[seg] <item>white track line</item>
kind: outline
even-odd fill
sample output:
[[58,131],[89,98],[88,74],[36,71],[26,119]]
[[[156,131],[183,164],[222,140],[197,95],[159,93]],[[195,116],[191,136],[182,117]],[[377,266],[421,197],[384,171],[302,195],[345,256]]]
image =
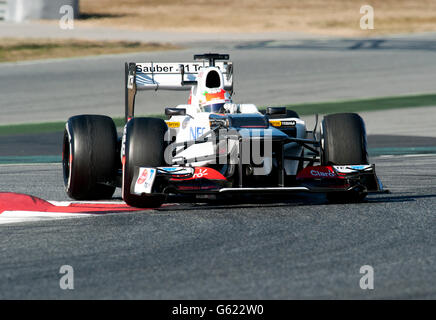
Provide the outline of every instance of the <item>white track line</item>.
[[127,204],[123,201],[63,201],[45,200],[48,202],[56,206],[68,206],[71,204],[107,204],[119,205],[123,205]]
[[81,218],[95,216],[95,214],[79,213],[66,213],[58,212],[54,213],[50,212],[26,211],[5,211],[0,214],[0,225],[3,224],[19,223],[28,222],[32,222],[52,220],[60,219]]

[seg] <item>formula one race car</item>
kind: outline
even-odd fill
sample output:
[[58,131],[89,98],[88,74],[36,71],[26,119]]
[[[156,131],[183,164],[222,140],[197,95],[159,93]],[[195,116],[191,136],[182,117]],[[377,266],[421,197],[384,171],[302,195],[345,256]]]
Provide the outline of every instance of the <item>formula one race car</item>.
[[[190,196],[198,199],[254,193],[280,195],[287,199],[293,192],[316,192],[325,193],[330,201],[361,202],[369,192],[382,192],[382,186],[375,172],[375,166],[368,163],[365,126],[361,117],[353,113],[334,114],[325,116],[318,130],[307,131],[304,121],[299,118],[297,113],[284,107],[269,107],[262,111],[252,104],[237,104],[232,101],[233,87],[233,64],[229,61],[229,54],[210,54],[194,55],[194,62],[184,63],[125,63],[125,124],[122,137],[118,137],[116,126],[110,117],[99,115],[80,115],[72,117],[66,123],[63,145],[63,172],[66,191],[71,198],[80,200],[107,199],[113,196],[116,187],[122,187],[122,197],[127,204],[138,207],[158,207],[172,196]],[[147,117],[134,117],[135,98],[137,90],[191,90],[188,103],[165,109],[167,120]]]

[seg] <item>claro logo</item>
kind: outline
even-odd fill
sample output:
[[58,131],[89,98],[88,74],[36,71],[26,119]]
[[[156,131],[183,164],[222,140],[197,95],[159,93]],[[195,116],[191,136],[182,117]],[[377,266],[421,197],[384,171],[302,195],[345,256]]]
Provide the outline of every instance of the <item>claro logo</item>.
[[321,177],[336,177],[336,174],[332,172],[322,172],[315,170],[311,170],[310,172],[312,176]]

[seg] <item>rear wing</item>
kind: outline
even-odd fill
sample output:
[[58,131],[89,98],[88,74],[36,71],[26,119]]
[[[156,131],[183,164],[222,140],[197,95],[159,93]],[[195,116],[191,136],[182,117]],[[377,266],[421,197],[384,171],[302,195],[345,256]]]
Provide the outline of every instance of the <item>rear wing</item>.
[[196,83],[196,79],[198,74],[203,67],[213,66],[217,67],[222,71],[224,78],[224,89],[228,91],[233,91],[233,63],[229,61],[215,61],[218,60],[229,60],[229,55],[209,54],[195,55],[194,59],[201,59],[204,61],[192,62],[169,62],[165,63],[157,62],[135,63],[133,62],[125,63],[125,117],[126,121],[133,117],[134,113],[135,98],[137,91],[152,90],[176,90],[189,91]]

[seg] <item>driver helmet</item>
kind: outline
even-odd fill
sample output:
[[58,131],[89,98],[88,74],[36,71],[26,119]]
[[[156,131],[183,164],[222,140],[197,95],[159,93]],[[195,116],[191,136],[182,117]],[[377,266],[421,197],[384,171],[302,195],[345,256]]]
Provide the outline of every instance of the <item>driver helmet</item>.
[[206,99],[200,102],[200,107],[203,112],[216,113],[224,113],[225,111],[224,104],[227,103],[231,103],[231,98],[229,93],[222,89],[221,89],[216,92],[205,92],[204,95]]
[[207,101],[201,105],[201,108],[203,112],[216,113],[224,113],[225,111],[224,105],[226,102],[226,100],[222,99],[214,99],[216,100]]

